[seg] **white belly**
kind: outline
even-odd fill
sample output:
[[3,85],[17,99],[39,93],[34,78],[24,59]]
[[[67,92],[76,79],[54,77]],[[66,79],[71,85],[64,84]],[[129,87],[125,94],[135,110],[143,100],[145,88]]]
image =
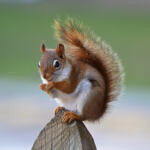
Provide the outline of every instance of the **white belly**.
[[58,91],[57,90],[59,97],[55,98],[55,99],[59,106],[62,106],[71,111],[75,112],[79,114],[82,114],[82,111],[85,104],[88,99],[89,94],[91,89],[91,84],[88,79],[83,79],[79,84],[74,92],[70,94],[66,94],[62,92]]

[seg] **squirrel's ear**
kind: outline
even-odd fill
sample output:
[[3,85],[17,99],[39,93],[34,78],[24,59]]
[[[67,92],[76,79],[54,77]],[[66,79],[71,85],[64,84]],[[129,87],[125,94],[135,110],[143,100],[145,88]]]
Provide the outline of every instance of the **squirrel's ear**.
[[46,48],[44,43],[42,43],[41,48],[40,52],[41,51],[43,54],[46,50]]
[[56,52],[60,57],[63,57],[65,54],[65,48],[63,44],[60,43],[57,45]]

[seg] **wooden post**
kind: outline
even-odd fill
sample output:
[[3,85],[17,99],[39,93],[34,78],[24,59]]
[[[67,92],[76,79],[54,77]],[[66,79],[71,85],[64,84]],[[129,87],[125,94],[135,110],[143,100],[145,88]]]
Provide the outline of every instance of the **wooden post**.
[[33,145],[32,150],[96,150],[96,147],[93,139],[91,135],[83,123],[84,122],[78,121],[74,121],[70,124],[68,124],[62,123],[61,118],[65,110],[60,110],[50,122],[43,128]]

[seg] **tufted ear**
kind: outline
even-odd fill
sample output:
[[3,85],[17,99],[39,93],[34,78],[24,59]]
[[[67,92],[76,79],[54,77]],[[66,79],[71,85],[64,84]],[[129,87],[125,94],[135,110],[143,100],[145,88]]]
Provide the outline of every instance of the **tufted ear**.
[[43,43],[42,43],[41,47],[41,51],[40,49],[41,53],[44,53],[46,50],[45,44]]
[[63,44],[60,43],[57,45],[56,52],[59,56],[61,58],[63,58],[65,55],[65,48]]

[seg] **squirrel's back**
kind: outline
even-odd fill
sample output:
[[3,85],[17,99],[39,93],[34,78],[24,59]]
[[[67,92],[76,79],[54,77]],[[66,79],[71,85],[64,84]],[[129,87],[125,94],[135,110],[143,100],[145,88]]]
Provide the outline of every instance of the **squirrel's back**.
[[87,30],[89,29],[84,29],[82,25],[76,22],[71,19],[68,19],[67,21],[63,23],[58,21],[55,22],[56,35],[59,41],[63,42],[65,45],[67,49],[67,56],[76,61],[80,61],[88,64],[95,68],[101,75],[104,81],[105,86],[104,91],[103,105],[103,109],[100,115],[101,117],[105,111],[107,107],[108,102],[109,102],[117,98],[117,97],[120,93],[121,89],[121,85],[123,78],[123,73],[120,61],[117,56],[107,44],[103,41],[98,38],[92,33]]

